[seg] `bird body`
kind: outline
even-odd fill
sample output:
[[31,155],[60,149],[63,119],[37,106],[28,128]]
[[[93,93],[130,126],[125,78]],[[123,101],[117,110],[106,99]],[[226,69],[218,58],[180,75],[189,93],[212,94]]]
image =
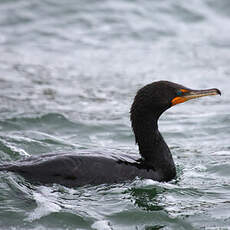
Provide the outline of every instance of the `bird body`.
[[60,184],[70,187],[82,186],[88,184],[93,185],[107,183],[118,183],[135,179],[136,177],[157,180],[161,180],[161,176],[152,168],[140,162],[131,162],[109,157],[87,155],[67,154],[48,154],[41,157],[31,157],[25,160],[16,162],[16,164],[12,164],[0,167],[0,171],[6,171],[16,172],[27,179],[40,184],[49,184],[53,183]]
[[145,86],[138,91],[131,106],[130,117],[136,141],[139,147],[141,159],[134,161],[123,160],[118,157],[99,156],[73,154],[52,154],[32,157],[6,165],[0,166],[0,171],[11,171],[19,174],[31,181],[43,184],[50,184],[55,183],[64,185],[70,187],[75,187],[90,184],[95,185],[105,183],[109,184],[122,182],[132,180],[137,177],[156,180],[157,181],[169,181],[176,177],[176,168],[169,148],[163,138],[158,129],[158,120],[161,114],[172,106],[194,98],[212,95],[221,94],[218,89],[200,90],[193,90],[171,82],[165,81],[158,81]]

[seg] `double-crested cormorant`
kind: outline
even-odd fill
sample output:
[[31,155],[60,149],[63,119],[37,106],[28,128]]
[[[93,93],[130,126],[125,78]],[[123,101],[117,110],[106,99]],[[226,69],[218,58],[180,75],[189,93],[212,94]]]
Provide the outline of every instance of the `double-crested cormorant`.
[[32,157],[6,165],[0,166],[0,171],[8,171],[15,172],[23,176],[27,179],[44,184],[55,183],[64,185],[70,187],[80,186],[88,184],[116,183],[134,179],[136,177],[151,179],[158,181],[168,181],[176,177],[176,171],[173,159],[169,148],[165,142],[158,129],[158,120],[161,114],[168,109],[173,106],[191,99],[205,96],[221,94],[218,89],[198,90],[192,90],[181,85],[166,81],[159,81],[147,85],[140,89],[136,95],[130,111],[132,127],[135,135],[136,142],[139,147],[139,151],[142,158],[134,162],[130,162],[116,158],[103,156],[94,156],[71,154],[53,154],[36,157]]

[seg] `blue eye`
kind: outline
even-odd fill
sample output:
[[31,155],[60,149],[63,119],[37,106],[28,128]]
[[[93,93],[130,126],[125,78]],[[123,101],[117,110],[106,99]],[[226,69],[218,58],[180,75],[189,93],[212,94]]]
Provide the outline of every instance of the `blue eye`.
[[182,91],[178,91],[177,94],[179,96],[183,95],[182,94]]

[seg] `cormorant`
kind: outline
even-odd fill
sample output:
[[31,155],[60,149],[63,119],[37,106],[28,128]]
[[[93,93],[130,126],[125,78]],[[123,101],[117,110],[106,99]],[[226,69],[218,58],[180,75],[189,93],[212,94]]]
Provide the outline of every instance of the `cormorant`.
[[45,184],[49,184],[56,183],[71,187],[81,186],[89,184],[94,185],[106,183],[118,183],[133,179],[136,177],[151,179],[158,181],[169,181],[176,177],[176,171],[173,159],[169,148],[163,138],[158,129],[158,120],[161,114],[168,109],[173,106],[191,99],[205,96],[221,94],[220,90],[216,89],[200,90],[193,90],[178,84],[167,81],[158,81],[145,86],[138,91],[136,95],[130,111],[130,117],[137,145],[138,144],[141,157],[139,160],[132,162],[113,157],[92,155],[62,154],[52,154],[35,157],[30,157],[26,159],[5,165],[0,167],[0,171],[9,171],[17,173],[34,182]]

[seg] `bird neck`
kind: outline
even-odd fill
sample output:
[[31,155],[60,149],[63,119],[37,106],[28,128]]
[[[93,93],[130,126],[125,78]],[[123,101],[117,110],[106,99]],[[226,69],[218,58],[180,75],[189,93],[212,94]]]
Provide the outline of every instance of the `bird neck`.
[[169,180],[175,177],[175,167],[171,153],[168,147],[158,129],[158,116],[154,116],[151,114],[146,113],[141,115],[136,116],[131,114],[132,125],[136,140],[139,147],[139,150],[144,162],[155,170],[161,174],[162,180]]

